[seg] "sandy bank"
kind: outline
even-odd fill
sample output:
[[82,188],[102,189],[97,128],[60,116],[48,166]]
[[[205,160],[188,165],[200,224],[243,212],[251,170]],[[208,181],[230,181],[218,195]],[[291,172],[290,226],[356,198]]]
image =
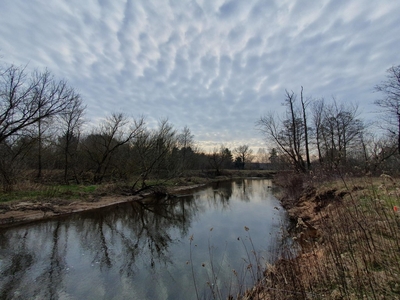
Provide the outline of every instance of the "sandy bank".
[[[10,203],[6,203],[0,204],[0,228],[14,226],[26,223],[63,216],[74,213],[97,209],[110,206],[133,201],[143,201],[154,194],[151,192],[146,192],[136,195],[127,196],[115,194],[116,195],[97,195],[83,199],[68,200],[60,199],[49,199],[45,201],[14,201]],[[168,194],[173,194],[186,192],[204,186],[204,184],[195,184],[197,185],[181,186],[168,189]]]

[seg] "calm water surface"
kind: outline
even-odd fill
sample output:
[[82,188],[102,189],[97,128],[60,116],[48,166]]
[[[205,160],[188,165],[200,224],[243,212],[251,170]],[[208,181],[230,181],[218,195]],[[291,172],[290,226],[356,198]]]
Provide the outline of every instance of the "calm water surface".
[[195,191],[193,194],[171,199],[165,202],[155,199],[146,203],[128,203],[100,210],[14,228],[0,230],[0,299],[197,299],[224,298],[252,285],[259,272],[255,266],[275,259],[282,226],[286,224],[286,216],[279,203],[272,193],[269,180],[254,180],[248,179],[221,183]]

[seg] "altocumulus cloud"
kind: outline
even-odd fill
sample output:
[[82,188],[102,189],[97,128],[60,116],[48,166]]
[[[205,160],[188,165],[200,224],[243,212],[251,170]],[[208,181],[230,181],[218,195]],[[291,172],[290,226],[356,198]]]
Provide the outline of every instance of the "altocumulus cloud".
[[187,125],[203,147],[213,147],[223,143],[230,146],[247,143],[255,147],[265,147],[263,139],[254,127],[255,121],[269,110],[281,111],[285,88],[297,92],[304,86],[306,96],[315,98],[336,96],[338,101],[357,101],[367,117],[372,108],[371,103],[378,96],[372,93],[373,86],[384,79],[386,69],[399,63],[398,50],[400,46],[400,2],[389,0],[375,1],[361,0],[287,1],[241,0],[164,1],[160,0],[94,1],[42,1],[2,0],[0,14],[0,52],[3,63],[21,65],[28,64],[28,68],[47,68],[60,78],[64,78],[81,93],[88,107],[87,117],[94,121],[116,111],[121,111],[133,116],[145,115],[150,123],[166,117],[178,129]]

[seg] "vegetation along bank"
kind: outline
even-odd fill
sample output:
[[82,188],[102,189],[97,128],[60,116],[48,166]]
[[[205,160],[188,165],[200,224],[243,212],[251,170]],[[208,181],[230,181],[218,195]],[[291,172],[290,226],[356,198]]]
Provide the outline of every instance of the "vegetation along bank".
[[400,299],[400,215],[398,209],[400,202],[400,181],[388,175],[357,177],[339,176],[322,180],[315,176],[307,177],[287,173],[276,177],[276,183],[284,188],[281,199],[294,225],[287,235],[293,237],[296,251],[293,251],[293,244],[288,243],[283,248],[282,256],[275,265],[267,266],[263,279],[242,299]]
[[386,80],[374,87],[379,96],[375,103],[383,118],[372,125],[361,118],[357,105],[347,100],[313,98],[305,96],[302,86],[299,95],[287,90],[282,101],[286,111],[281,117],[271,111],[257,121],[257,127],[267,143],[268,151],[261,149],[256,155],[249,145],[240,145],[232,149],[222,145],[206,152],[197,145],[188,126],[178,131],[167,119],[159,120],[157,127],[149,127],[144,117],[132,118],[122,113],[114,113],[89,128],[84,117],[86,107],[80,95],[63,80],[57,80],[47,70],[28,73],[24,67],[0,66],[0,185],[0,225],[7,226],[133,200],[139,200],[152,193],[168,195],[177,191],[179,186],[192,186],[235,176],[235,172],[278,172],[274,182],[282,188],[281,199],[295,225],[290,234],[294,234],[298,250],[294,251],[291,243],[283,247],[282,258],[273,266],[268,266],[265,278],[251,293],[253,298],[290,299],[395,299],[400,297],[399,279],[399,217],[400,123],[400,65],[388,69]]

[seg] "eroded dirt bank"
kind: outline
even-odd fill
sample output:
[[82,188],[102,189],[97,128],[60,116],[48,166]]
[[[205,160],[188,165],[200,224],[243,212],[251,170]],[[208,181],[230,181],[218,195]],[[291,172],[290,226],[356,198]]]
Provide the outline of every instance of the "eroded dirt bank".
[[[154,192],[144,192],[137,195],[131,195],[127,196],[118,194],[107,194],[93,195],[89,197],[74,200],[52,199],[37,201],[14,201],[10,203],[4,203],[0,204],[0,228],[14,226],[26,223],[53,218],[79,212],[97,209],[122,203],[133,201],[142,201],[154,194]],[[182,193],[191,190],[204,186],[204,184],[193,184],[195,185],[173,187],[168,189],[168,194]]]
[[281,258],[273,265],[267,267],[264,278],[242,299],[400,299],[400,216],[396,208],[400,203],[400,181],[389,176],[383,176],[378,178],[349,178],[316,183],[306,183],[299,196],[286,194],[282,200],[294,225],[289,234],[295,240],[297,252],[290,251],[291,244],[282,250]]
[[[135,195],[129,195],[123,192],[110,192],[105,188],[106,192],[89,194],[84,193],[82,197],[78,197],[75,199],[65,199],[50,197],[45,200],[13,200],[9,202],[0,202],[0,228],[13,226],[21,224],[65,215],[104,207],[132,201],[140,201],[158,192],[153,191],[149,192],[148,190]],[[238,178],[262,178],[271,179],[275,173],[274,171],[252,170],[229,170],[225,170],[223,175],[215,177],[211,177],[197,176],[199,174],[194,174],[186,178],[178,178],[175,186],[163,187],[155,187],[155,189],[161,188],[162,192],[171,195],[183,193],[190,190],[199,188],[213,182],[223,181]]]

